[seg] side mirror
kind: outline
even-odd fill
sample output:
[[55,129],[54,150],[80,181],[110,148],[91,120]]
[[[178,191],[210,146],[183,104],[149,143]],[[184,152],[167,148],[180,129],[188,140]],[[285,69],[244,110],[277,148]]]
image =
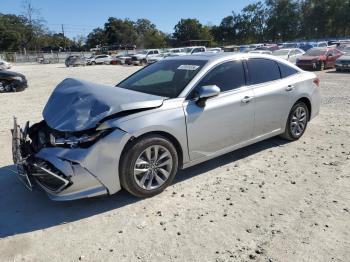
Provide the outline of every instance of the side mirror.
[[206,85],[208,86],[203,86],[199,87],[196,93],[196,97],[197,101],[196,102],[198,106],[203,107],[206,105],[206,101],[210,98],[217,96],[220,94],[220,89],[218,86],[214,85]]

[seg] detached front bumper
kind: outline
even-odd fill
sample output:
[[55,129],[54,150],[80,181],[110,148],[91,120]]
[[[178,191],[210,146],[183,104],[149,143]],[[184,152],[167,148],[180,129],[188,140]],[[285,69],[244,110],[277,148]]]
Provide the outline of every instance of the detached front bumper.
[[296,63],[297,66],[302,69],[309,70],[316,70],[319,63],[318,61],[314,61],[312,62],[300,62]]
[[[120,190],[119,175],[118,173],[119,159],[122,149],[118,150],[118,142],[122,142],[127,139],[124,132],[120,130],[115,131],[98,141],[93,145],[88,148],[72,148],[50,147],[44,148],[35,154],[31,153],[28,148],[27,133],[28,126],[22,130],[17,123],[15,118],[13,131],[12,132],[13,140],[13,162],[17,165],[18,175],[30,190],[34,181],[45,190],[51,199],[59,201],[64,201],[97,196],[107,194],[112,194]],[[114,146],[115,150],[111,151]]]

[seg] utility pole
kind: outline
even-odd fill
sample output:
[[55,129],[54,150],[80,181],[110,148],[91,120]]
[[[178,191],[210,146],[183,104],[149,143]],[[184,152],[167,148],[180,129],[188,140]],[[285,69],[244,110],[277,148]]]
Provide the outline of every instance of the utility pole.
[[65,37],[64,30],[64,26],[65,25],[61,24],[62,32],[63,39],[64,51],[66,48]]

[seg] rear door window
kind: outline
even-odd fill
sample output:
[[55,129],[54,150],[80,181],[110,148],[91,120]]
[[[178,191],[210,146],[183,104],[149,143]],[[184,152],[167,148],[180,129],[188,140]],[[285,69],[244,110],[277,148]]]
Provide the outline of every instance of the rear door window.
[[252,58],[247,61],[249,76],[250,74],[250,84],[252,85],[259,84],[272,81],[277,80],[281,78],[280,71],[278,65],[275,61],[267,59],[257,58]]

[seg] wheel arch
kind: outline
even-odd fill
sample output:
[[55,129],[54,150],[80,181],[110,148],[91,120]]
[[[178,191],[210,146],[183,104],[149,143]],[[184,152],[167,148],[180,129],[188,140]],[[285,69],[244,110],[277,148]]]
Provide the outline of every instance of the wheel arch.
[[[181,169],[183,166],[183,158],[184,160],[183,153],[184,155],[183,149],[180,143],[176,137],[169,133],[164,131],[151,131],[142,134],[136,137],[132,136],[125,145],[123,149],[121,155],[120,159],[121,158],[125,155],[126,150],[128,150],[132,145],[146,136],[159,135],[164,137],[170,141],[174,146],[177,152],[178,156],[178,162],[179,160],[178,167]],[[119,166],[121,162],[122,161],[119,161]]]

